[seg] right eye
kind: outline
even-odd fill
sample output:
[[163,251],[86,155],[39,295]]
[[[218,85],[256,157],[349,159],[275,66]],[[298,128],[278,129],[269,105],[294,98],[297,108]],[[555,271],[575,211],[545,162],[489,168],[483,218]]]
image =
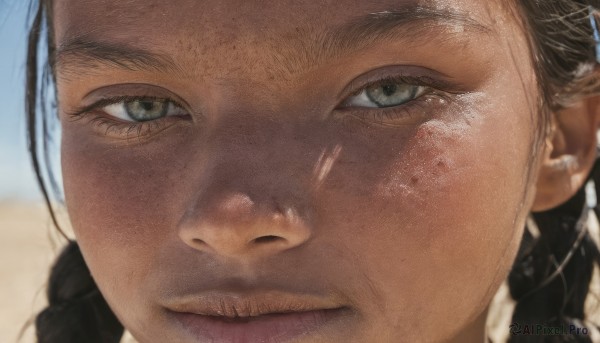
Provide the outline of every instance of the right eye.
[[384,80],[370,84],[348,99],[344,103],[345,107],[381,108],[393,107],[402,105],[416,99],[425,93],[429,88],[416,84],[410,84],[403,81],[405,80],[395,80]]
[[134,99],[121,101],[102,107],[103,112],[116,118],[132,122],[141,122],[159,119],[166,116],[181,115],[187,114],[184,109],[167,99],[160,99],[140,98],[138,99]]

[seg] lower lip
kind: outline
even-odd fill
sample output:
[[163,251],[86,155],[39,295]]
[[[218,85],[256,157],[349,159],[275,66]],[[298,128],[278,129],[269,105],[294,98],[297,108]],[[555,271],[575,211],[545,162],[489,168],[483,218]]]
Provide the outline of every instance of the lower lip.
[[280,314],[270,314],[253,317],[245,321],[239,320],[216,319],[217,317],[201,315],[191,313],[173,312],[178,321],[201,342],[240,343],[260,342],[267,343],[282,343],[312,333],[343,314],[344,308]]

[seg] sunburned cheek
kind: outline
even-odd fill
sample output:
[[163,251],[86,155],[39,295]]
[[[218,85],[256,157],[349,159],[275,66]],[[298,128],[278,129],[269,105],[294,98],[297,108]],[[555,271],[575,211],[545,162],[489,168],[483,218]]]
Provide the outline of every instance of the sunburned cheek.
[[468,167],[468,162],[463,159],[465,146],[469,145],[462,127],[452,127],[439,121],[431,121],[421,125],[405,143],[401,152],[395,157],[395,161],[384,171],[382,179],[376,186],[377,196],[385,198],[396,198],[400,196],[412,195],[425,201],[438,193],[444,193],[446,188],[450,187],[460,179],[459,173]]
[[[373,306],[373,311],[385,312],[397,323],[432,322],[430,318],[455,318],[458,323],[468,322],[470,316],[481,310],[498,284],[497,276],[502,275],[513,256],[519,234],[514,223],[522,188],[519,171],[509,172],[511,163],[521,163],[527,153],[515,155],[511,147],[497,144],[490,136],[503,127],[491,119],[485,121],[464,115],[455,120],[431,120],[396,136],[379,133],[357,144],[347,139],[339,154],[339,163],[331,168],[330,178],[322,189],[329,192],[322,208],[323,227],[339,230],[331,241],[358,256],[356,264],[368,272],[372,282],[389,296],[388,302],[379,309]],[[445,286],[443,292],[438,288],[441,281]],[[423,306],[424,299],[433,306]],[[521,137],[516,132],[514,140],[518,141]],[[449,306],[436,306],[432,304],[449,304]],[[431,327],[423,330],[438,330]]]
[[391,225],[398,221],[409,224],[405,230],[416,230],[420,236],[426,229],[417,224],[440,210],[456,210],[456,204],[447,201],[450,199],[463,197],[476,186],[472,178],[481,179],[473,156],[479,153],[474,142],[478,128],[472,126],[473,123],[462,119],[451,121],[447,119],[433,119],[413,128],[405,128],[365,131],[356,130],[357,134],[346,140],[341,145],[339,156],[333,166],[325,187],[332,191],[332,196],[344,199],[355,199],[347,202],[370,203],[378,213],[386,213],[385,221]]
[[[456,123],[439,120],[432,120],[410,130],[396,130],[402,134],[381,133],[357,144],[351,139],[342,146],[338,163],[333,166],[325,187],[331,194],[323,197],[327,202],[323,205],[324,217],[331,217],[333,207],[340,215],[339,220],[357,228],[359,234],[378,235],[387,240],[402,242],[398,245],[410,250],[409,244],[419,246],[421,251],[439,240],[455,239],[462,229],[468,232],[469,221],[477,221],[477,209],[482,204],[489,189],[487,185],[484,158],[478,160],[472,157],[481,153],[478,149],[486,149],[475,142],[478,128],[474,128],[462,120]],[[356,204],[361,204],[362,211],[356,211]]]
[[[513,235],[521,209],[524,183],[522,169],[522,158],[515,149],[507,144],[498,144],[496,131],[505,131],[491,122],[471,125],[464,123],[449,125],[439,122],[432,121],[421,127],[410,144],[414,144],[416,148],[406,164],[410,165],[409,180],[413,193],[421,195],[423,213],[431,218],[424,218],[429,224],[428,241],[431,245],[432,253],[443,251],[438,258],[443,259],[454,257],[458,260],[468,259],[472,256],[492,256],[496,253],[505,253],[493,249],[504,249]],[[518,132],[514,130],[515,134],[514,141],[519,141]],[[462,247],[462,249],[452,249],[452,247]]]
[[[509,156],[500,145],[485,140],[485,126],[465,122],[449,123],[433,120],[421,125],[405,143],[402,151],[383,173],[380,181],[376,184],[374,198],[387,206],[395,216],[389,222],[400,221],[405,224],[395,235],[413,238],[433,254],[440,251],[447,251],[438,258],[448,258],[449,254],[470,255],[465,251],[447,250],[452,245],[459,246],[469,241],[488,242],[505,239],[511,231],[521,192],[519,174],[511,175],[501,165],[509,163],[504,156]],[[518,159],[516,155],[510,158]]]
[[[389,207],[385,213],[387,229],[372,230],[369,234],[370,239],[378,239],[382,250],[402,262],[392,266],[378,267],[380,275],[397,275],[389,282],[405,285],[405,300],[415,296],[427,297],[432,303],[454,303],[453,310],[466,316],[478,309],[488,300],[512,259],[520,236],[515,219],[521,195],[519,172],[507,173],[502,166],[510,163],[508,158],[519,160],[519,156],[507,154],[504,147],[484,139],[488,129],[486,125],[472,126],[465,123],[450,124],[439,121],[431,121],[421,125],[406,142],[404,151],[389,168],[385,178],[378,183],[373,206]],[[432,275],[446,284],[447,291],[441,292],[436,288],[440,284],[431,282]],[[449,316],[441,308],[432,311],[439,311],[440,317]],[[407,278],[414,281],[410,284],[405,283]]]

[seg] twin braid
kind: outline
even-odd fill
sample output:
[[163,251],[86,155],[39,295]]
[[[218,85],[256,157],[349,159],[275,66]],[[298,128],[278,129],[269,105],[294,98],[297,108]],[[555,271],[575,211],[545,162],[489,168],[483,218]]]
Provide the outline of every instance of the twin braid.
[[[600,255],[598,247],[589,234],[587,217],[591,210],[600,215],[598,206],[592,209],[587,206],[585,187],[582,187],[573,198],[566,203],[549,211],[532,214],[539,231],[539,237],[534,237],[529,230],[525,231],[518,255],[508,278],[511,296],[516,300],[516,305],[512,318],[512,322],[516,329],[535,328],[537,324],[547,328],[565,328],[564,332],[557,334],[518,333],[510,337],[509,343],[561,343],[565,342],[592,343],[590,336],[590,328],[585,326],[584,304],[588,293],[595,265],[600,265]],[[600,194],[600,160],[598,160],[589,178],[595,182],[596,194]]]
[[51,270],[47,291],[49,306],[37,315],[35,322],[37,339],[38,343],[118,343],[123,335],[124,328],[113,313],[99,291],[81,254],[79,247],[75,241],[70,241],[59,256]]

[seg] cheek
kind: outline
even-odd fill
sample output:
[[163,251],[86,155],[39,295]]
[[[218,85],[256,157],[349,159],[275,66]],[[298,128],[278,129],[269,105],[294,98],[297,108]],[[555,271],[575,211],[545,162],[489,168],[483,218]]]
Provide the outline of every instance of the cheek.
[[[371,283],[381,290],[381,301],[364,305],[375,313],[385,313],[388,325],[407,325],[405,332],[422,332],[413,328],[416,322],[429,332],[450,332],[469,320],[486,306],[509,269],[520,240],[526,209],[524,205],[529,133],[525,129],[515,130],[510,120],[488,120],[477,122],[432,120],[405,134],[377,142],[379,153],[372,151],[369,163],[355,163],[362,148],[347,144],[332,171],[319,206],[321,226],[338,230],[333,236],[342,241],[339,245],[346,247],[349,255],[360,256],[356,261]],[[442,331],[440,325],[450,316],[457,319]],[[502,132],[513,132],[510,140],[503,138]]]
[[183,185],[176,178],[172,170],[184,170],[186,166],[174,152],[184,138],[174,135],[152,143],[144,149],[137,147],[114,147],[80,128],[68,127],[63,129],[62,154],[62,165],[66,203],[75,234],[87,263],[101,290],[111,304],[120,304],[113,307],[119,316],[120,311],[129,311],[125,304],[144,303],[138,299],[140,283],[156,264],[156,252],[166,243],[177,239],[177,231],[168,229],[175,227],[180,203]]

